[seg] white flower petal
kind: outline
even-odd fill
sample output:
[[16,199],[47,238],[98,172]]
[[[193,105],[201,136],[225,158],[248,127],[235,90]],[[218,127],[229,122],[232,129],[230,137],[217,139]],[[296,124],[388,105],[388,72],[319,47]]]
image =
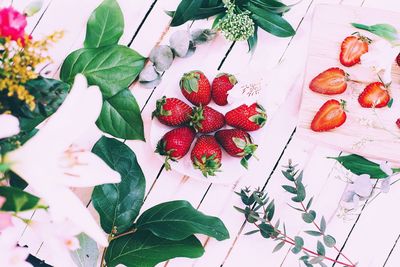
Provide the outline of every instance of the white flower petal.
[[75,77],[75,81],[70,92],[55,114],[45,123],[43,128],[23,146],[15,151],[10,153],[21,153],[30,157],[36,152],[43,150],[48,154],[57,154],[62,152],[68,148],[74,140],[78,139],[81,135],[95,123],[101,111],[102,105],[102,94],[97,86],[87,87],[87,83],[86,79],[83,75],[79,74]]
[[100,158],[96,155],[88,151],[84,152],[74,153],[75,159],[78,163],[65,170],[64,172],[57,181],[62,184],[71,187],[90,187],[95,186],[101,184],[114,183],[118,183],[121,181],[120,174],[112,169]]
[[7,114],[1,114],[0,117],[0,139],[5,138],[18,134],[20,130],[19,126],[19,122],[17,118],[11,115]]
[[381,192],[384,193],[388,193],[390,190],[391,181],[391,177],[389,176],[388,178],[382,179],[381,184]]
[[388,162],[382,162],[380,165],[380,169],[389,176],[393,175],[392,164]]
[[354,188],[354,192],[358,195],[362,197],[369,197],[372,191],[373,187],[373,186],[370,180],[370,176],[365,174],[358,176],[353,184]]

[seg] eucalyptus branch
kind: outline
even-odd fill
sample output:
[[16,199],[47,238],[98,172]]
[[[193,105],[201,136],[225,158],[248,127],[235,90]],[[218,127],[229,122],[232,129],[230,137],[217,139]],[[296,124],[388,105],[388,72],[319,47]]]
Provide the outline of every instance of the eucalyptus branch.
[[[280,242],[274,247],[273,253],[279,250],[286,244],[292,245],[291,252],[295,254],[302,252],[305,254],[298,259],[308,267],[318,264],[325,266],[323,262],[324,260],[339,264],[348,267],[355,267],[356,265],[336,247],[336,241],[333,236],[326,234],[326,220],[322,215],[321,219],[321,223],[317,224],[315,220],[317,215],[315,211],[311,209],[313,197],[309,198],[306,202],[306,192],[305,187],[302,181],[303,173],[296,170],[296,169],[289,160],[289,165],[282,171],[283,175],[294,185],[283,185],[282,187],[288,192],[295,195],[291,199],[294,203],[300,206],[299,208],[289,204],[289,206],[298,211],[301,212],[303,221],[314,225],[317,231],[311,230],[304,232],[315,237],[321,237],[322,241],[318,240],[316,250],[311,249],[304,246],[304,239],[300,236],[291,237],[287,235],[285,224],[280,229],[280,219],[276,223],[272,223],[275,211],[274,200],[269,198],[266,193],[259,189],[252,191],[248,188],[242,189],[238,194],[245,205],[245,209],[235,207],[237,210],[245,215],[246,221],[254,225],[258,229],[246,233],[247,236],[258,232],[265,238]],[[346,262],[339,261],[326,256],[326,247],[335,249],[336,252],[344,258]]]

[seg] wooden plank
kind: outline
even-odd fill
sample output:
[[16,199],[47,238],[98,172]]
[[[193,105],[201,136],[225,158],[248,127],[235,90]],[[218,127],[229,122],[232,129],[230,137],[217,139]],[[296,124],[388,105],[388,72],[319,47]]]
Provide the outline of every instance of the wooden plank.
[[[326,144],[336,149],[359,154],[370,157],[396,162],[400,162],[399,158],[395,151],[400,150],[400,134],[395,123],[399,115],[393,110],[397,110],[400,106],[392,106],[392,109],[388,108],[377,109],[376,113],[371,109],[362,108],[357,100],[366,84],[349,83],[349,87],[344,94],[333,96],[328,96],[315,93],[308,88],[310,81],[319,73],[329,68],[338,66],[350,74],[350,78],[372,82],[378,79],[370,69],[359,65],[348,68],[341,66],[338,60],[338,48],[345,37],[354,32],[355,28],[350,25],[351,22],[363,23],[368,25],[378,23],[389,23],[400,29],[398,18],[399,13],[374,9],[357,8],[334,6],[320,6],[315,14],[309,49],[309,53],[304,86],[303,87],[303,98],[298,127],[299,134],[319,143]],[[320,133],[313,132],[310,128],[311,120],[322,104],[331,99],[345,99],[348,117],[344,125],[332,131]],[[400,98],[400,85],[396,82],[391,85],[391,96],[395,99]],[[394,80],[397,81],[400,74],[400,68],[394,63],[393,72]],[[368,33],[364,33],[374,41],[380,38]],[[337,14],[341,14],[338,18]]]

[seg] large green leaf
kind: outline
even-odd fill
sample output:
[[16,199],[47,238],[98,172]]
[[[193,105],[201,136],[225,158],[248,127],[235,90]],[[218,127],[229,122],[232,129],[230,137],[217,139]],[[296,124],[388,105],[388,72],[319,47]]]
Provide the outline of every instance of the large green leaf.
[[122,11],[116,0],[104,0],[94,11],[91,15],[87,23],[86,37],[85,39],[84,46],[87,48],[94,48],[116,44],[117,44],[124,31],[124,20]]
[[135,219],[138,215],[143,202],[145,189],[145,178],[134,153],[130,148],[118,140],[111,138],[102,137],[93,147],[92,152],[99,156],[108,165],[113,169],[121,174],[121,182],[118,184],[107,184],[96,186],[92,194],[92,198],[93,204],[100,216],[100,222],[103,229],[108,233],[121,233],[127,230],[132,226]]
[[60,78],[67,83],[72,84],[77,73],[81,73],[85,75],[90,85],[98,85],[102,92],[104,98],[109,98],[128,87],[137,77],[144,66],[145,58],[135,51],[127,47],[118,45],[99,48],[84,48],[73,52],[66,58],[62,66],[61,71]]
[[77,237],[79,241],[80,248],[76,250],[71,252],[71,256],[77,267],[96,267],[99,256],[99,250],[96,242],[86,235],[87,234],[82,233],[81,234],[77,236]]
[[[361,156],[355,154],[351,154],[349,155],[331,158],[336,160],[347,169],[353,173],[357,175],[368,174],[373,178],[379,179],[384,178],[388,176],[386,173],[381,170],[380,165],[365,158]],[[394,172],[400,172],[400,169],[393,169]]]
[[122,264],[131,267],[152,267],[161,262],[178,257],[197,258],[203,255],[204,250],[198,239],[194,236],[189,236],[188,238],[178,241],[165,239],[155,236],[149,231],[138,231],[133,234],[127,235],[116,239],[111,242],[106,252],[105,259],[108,267],[113,267]]
[[174,240],[181,240],[193,234],[204,234],[215,238],[218,240],[223,240],[229,238],[229,234],[222,221],[218,218],[205,215],[192,207],[190,203],[186,201],[172,201],[157,205],[149,209],[142,214],[137,221],[136,226],[139,229],[145,229],[149,230],[159,237]]
[[251,16],[252,18],[259,27],[272,34],[279,37],[289,37],[294,35],[295,31],[289,23],[279,15],[265,9],[262,9],[250,3],[245,7],[252,13]]
[[366,30],[389,41],[394,41],[399,39],[397,29],[393,26],[389,24],[377,24],[369,26],[367,25],[356,23],[351,23],[351,25],[359,29]]
[[35,209],[39,207],[39,198],[31,194],[14,187],[0,186],[0,196],[5,197],[7,201],[0,208],[0,210],[5,211],[9,211],[18,212],[30,210]]
[[96,123],[99,128],[104,132],[108,133],[118,138],[133,140],[144,140],[144,134],[143,123],[139,107],[135,98],[130,91],[127,89],[120,92],[114,96],[108,99],[105,99],[103,105],[101,113]]
[[193,20],[201,6],[204,0],[194,0],[196,1],[190,0],[182,0],[177,9],[174,13],[173,18],[171,22],[171,26],[177,26],[181,25],[190,20]]
[[35,97],[35,101],[37,104],[34,110],[32,112],[28,107],[24,106],[18,113],[20,122],[20,127],[22,131],[31,131],[39,124],[54,113],[63,102],[68,93],[70,86],[63,82],[57,80],[40,77],[36,79],[28,81],[25,85],[26,89]]

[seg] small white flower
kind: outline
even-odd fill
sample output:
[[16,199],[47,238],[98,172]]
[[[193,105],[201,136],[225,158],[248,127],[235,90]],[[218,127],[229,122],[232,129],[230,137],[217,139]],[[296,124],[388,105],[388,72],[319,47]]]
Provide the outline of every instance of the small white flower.
[[393,174],[392,164],[389,162],[382,162],[380,165],[380,169],[389,176],[392,176]]
[[355,193],[361,197],[365,198],[370,196],[372,192],[373,188],[373,184],[371,183],[370,176],[366,174],[364,174],[359,176],[358,176],[352,185],[350,185],[350,187]]
[[388,193],[390,189],[391,179],[392,174],[393,176],[392,164],[388,162],[382,162],[380,165],[381,170],[388,175],[388,177],[383,179],[381,179],[381,186],[380,186],[382,194],[383,193]]
[[17,118],[11,115],[7,114],[1,114],[0,117],[0,139],[5,138],[18,134],[20,130],[19,126],[19,122]]
[[86,78],[82,75],[77,75],[73,86],[69,94],[57,111],[44,125],[38,133],[21,147],[5,155],[4,160],[10,167],[10,169],[27,181],[35,193],[49,205],[49,211],[54,221],[69,221],[96,241],[103,246],[107,247],[108,243],[104,233],[93,218],[90,213],[79,199],[68,187],[88,187],[106,183],[119,183],[120,175],[107,166],[101,159],[86,148],[71,146],[72,142],[93,126],[100,113],[102,105],[102,96],[97,86],[92,86],[88,88]]
[[17,243],[20,236],[20,231],[15,227],[11,227],[13,228],[8,228],[0,233],[0,266],[15,267],[32,267],[31,263],[25,262],[29,254],[28,248],[18,247]]
[[27,15],[28,17],[33,15],[40,11],[43,5],[43,0],[35,0],[31,2],[24,8],[24,9],[23,13]]
[[385,84],[392,82],[391,74],[392,64],[394,63],[395,59],[400,52],[400,46],[394,46],[386,40],[380,40],[372,43],[369,47],[369,51],[361,56],[361,65],[372,69],[375,73],[379,75]]

